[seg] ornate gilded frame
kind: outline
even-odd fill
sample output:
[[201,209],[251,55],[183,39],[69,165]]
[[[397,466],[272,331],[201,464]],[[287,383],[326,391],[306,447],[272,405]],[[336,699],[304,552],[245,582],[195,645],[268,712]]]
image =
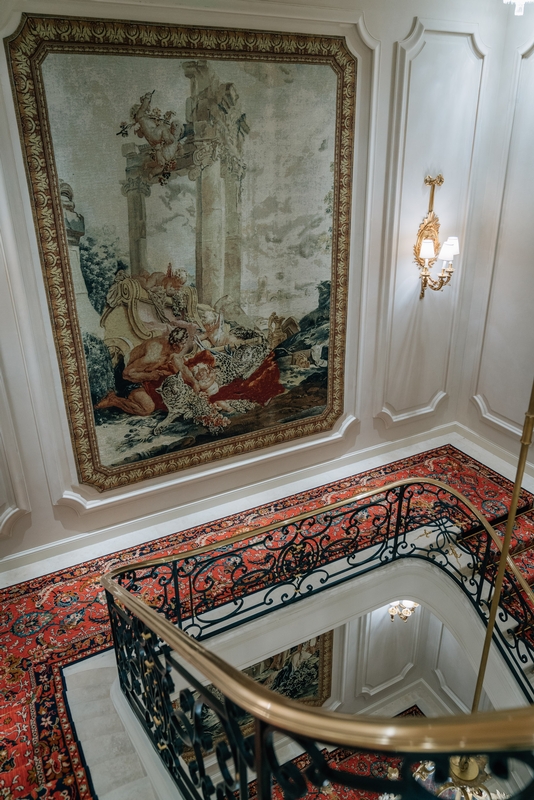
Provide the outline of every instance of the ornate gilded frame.
[[[342,38],[253,31],[215,29],[122,21],[23,15],[19,28],[5,42],[36,231],[79,481],[104,491],[330,430],[343,411],[344,371],[355,110],[356,62]],[[101,462],[79,323],[77,318],[57,172],[54,159],[41,67],[48,54],[66,52],[189,58],[212,56],[222,59],[329,64],[337,76],[332,247],[331,331],[328,364],[328,388],[326,409],[318,416],[285,423],[253,432],[128,464],[108,467]]]

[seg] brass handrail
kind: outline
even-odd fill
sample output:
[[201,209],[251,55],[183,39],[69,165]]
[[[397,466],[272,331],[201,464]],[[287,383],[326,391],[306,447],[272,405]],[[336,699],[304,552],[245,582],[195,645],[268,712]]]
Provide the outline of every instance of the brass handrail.
[[[534,707],[430,719],[405,718],[384,720],[362,715],[353,715],[310,707],[280,695],[262,686],[229,664],[179,629],[141,600],[116,583],[113,579],[124,573],[195,557],[305,519],[312,515],[307,512],[251,530],[246,530],[225,539],[171,556],[167,555],[119,566],[102,576],[101,581],[104,588],[133,613],[157,635],[233,702],[250,714],[277,728],[295,735],[307,737],[312,731],[325,743],[403,753],[488,752],[534,748]],[[501,542],[493,528],[471,502],[454,488],[434,479],[414,477],[400,480],[356,494],[349,498],[313,510],[313,515],[325,513],[405,485],[428,484],[436,486],[453,495],[469,508],[501,550]],[[533,603],[534,595],[508,556],[507,564]]]

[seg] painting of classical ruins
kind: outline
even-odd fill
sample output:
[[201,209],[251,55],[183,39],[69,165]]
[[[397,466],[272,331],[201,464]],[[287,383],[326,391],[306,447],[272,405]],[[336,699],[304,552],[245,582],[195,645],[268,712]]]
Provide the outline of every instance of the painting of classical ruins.
[[[108,476],[130,472],[132,481],[143,477],[143,464],[163,464],[162,472],[268,445],[331,427],[342,407],[347,231],[341,237],[334,224],[334,209],[344,202],[347,219],[349,195],[340,196],[340,161],[351,153],[351,136],[342,148],[339,123],[343,108],[340,73],[333,58],[270,58],[268,53],[250,58],[185,53],[169,58],[94,53],[89,46],[86,52],[50,52],[40,65],[51,142],[58,222],[64,226],[64,272],[75,302],[68,315],[78,354],[76,366],[80,381],[93,474],[101,470]],[[107,478],[98,488],[115,485]]]

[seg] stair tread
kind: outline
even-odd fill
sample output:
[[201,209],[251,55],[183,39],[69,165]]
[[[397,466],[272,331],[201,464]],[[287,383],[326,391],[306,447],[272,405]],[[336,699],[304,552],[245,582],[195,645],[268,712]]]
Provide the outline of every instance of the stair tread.
[[124,755],[130,755],[136,752],[127,731],[110,733],[87,740],[82,743],[83,752],[85,759],[88,764],[98,764],[103,761],[113,758],[118,758]]
[[131,782],[124,786],[100,796],[98,800],[156,800],[152,786],[148,778],[144,777],[135,781]]
[[81,670],[68,675],[67,681],[68,689],[69,690],[105,684],[109,687],[113,682],[117,676],[117,671],[116,667],[100,667],[95,669]]
[[120,719],[116,713],[114,714],[109,712],[100,716],[77,720],[73,719],[77,737],[82,743],[94,737],[98,737],[104,734],[118,733],[125,730]]
[[147,776],[136,753],[135,753],[118,758],[111,758],[105,761],[100,761],[97,768],[90,769],[92,781],[95,791],[99,798],[112,791]]
[[71,688],[70,679],[68,683],[67,696],[69,706],[73,706],[77,704],[85,703],[107,698],[109,700],[110,692],[110,683],[102,681],[101,683],[87,685],[82,687]]

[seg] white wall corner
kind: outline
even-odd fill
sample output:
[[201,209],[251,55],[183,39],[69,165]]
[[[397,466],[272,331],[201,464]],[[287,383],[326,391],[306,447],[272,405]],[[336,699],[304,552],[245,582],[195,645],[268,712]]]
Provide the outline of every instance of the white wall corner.
[[17,440],[2,376],[0,373],[0,538],[6,538],[10,536],[13,525],[19,518],[30,512],[31,508]]
[[[8,27],[10,19],[14,14],[16,6],[19,5],[19,0],[4,0],[0,6],[0,31]],[[17,17],[17,22],[13,29],[14,30],[18,24],[18,15]]]
[[480,32],[480,28],[479,23],[450,20],[444,20],[428,18],[420,18],[421,23],[427,31],[448,32],[462,34],[469,36],[471,46],[475,55],[480,58],[484,58],[490,53],[490,47],[481,39]]
[[408,661],[399,673],[388,680],[376,686],[371,686],[366,684],[362,686],[362,692],[371,696],[373,696],[393,686],[404,679],[408,673],[414,666],[414,662]]
[[356,27],[363,43],[372,51],[379,51],[380,45],[380,40],[377,39],[372,35],[367,26],[364,13],[362,12],[356,23]]
[[15,505],[4,505],[0,498],[0,539],[5,539],[10,537],[14,525],[17,520],[29,513],[26,509],[22,509]]

